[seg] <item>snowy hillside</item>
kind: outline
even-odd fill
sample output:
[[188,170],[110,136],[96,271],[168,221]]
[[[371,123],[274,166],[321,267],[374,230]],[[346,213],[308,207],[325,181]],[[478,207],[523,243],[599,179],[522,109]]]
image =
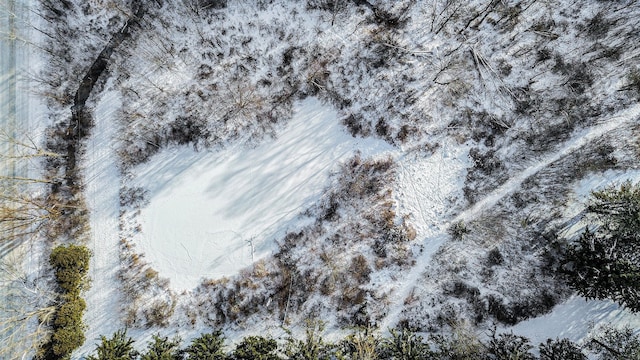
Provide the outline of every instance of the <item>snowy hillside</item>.
[[203,332],[224,328],[234,341],[247,334],[284,335],[283,327],[300,334],[308,318],[324,320],[328,336],[337,337],[351,327],[369,327],[382,333],[397,327],[426,334],[449,333],[463,324],[479,332],[492,328],[524,334],[538,341],[563,336],[579,342],[596,323],[640,325],[639,317],[609,301],[584,301],[568,286],[559,249],[579,237],[589,222],[584,216],[590,192],[627,181],[640,182],[638,130],[640,121],[640,35],[637,21],[640,5],[633,0],[555,0],[329,1],[96,0],[91,2],[42,0],[32,7],[42,23],[41,57],[51,64],[38,74],[49,111],[47,149],[65,154],[45,163],[55,194],[67,194],[73,216],[44,235],[54,243],[82,243],[92,250],[84,317],[86,342],[73,356],[80,359],[92,352],[99,337],[127,327],[136,339],[149,339],[155,332],[190,339]]

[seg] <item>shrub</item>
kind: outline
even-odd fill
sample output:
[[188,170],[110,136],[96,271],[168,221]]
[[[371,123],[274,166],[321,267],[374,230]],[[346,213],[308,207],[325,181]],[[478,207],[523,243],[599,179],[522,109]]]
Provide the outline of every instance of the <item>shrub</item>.
[[503,255],[502,254],[498,248],[497,247],[490,250],[487,254],[487,256],[486,261],[488,266],[492,266],[501,265],[504,261]]
[[325,343],[322,338],[318,333],[323,331],[324,325],[319,321],[308,321],[306,325],[306,337],[301,341],[290,336],[286,340],[284,352],[289,360],[326,360],[333,359],[335,354],[334,345]]
[[536,358],[529,352],[532,347],[528,338],[515,335],[511,333],[507,334],[502,334],[496,335],[495,331],[491,338],[487,344],[488,353],[490,354],[492,359],[501,360],[509,360],[513,359],[526,360],[533,360]]
[[480,341],[476,335],[465,328],[460,327],[453,329],[453,333],[449,335],[435,335],[430,337],[430,342],[433,346],[434,350],[431,358],[447,360],[451,359],[462,360],[473,360],[486,358],[486,346]]
[[449,236],[450,234],[454,240],[460,240],[464,237],[463,236],[469,233],[470,233],[470,231],[467,227],[463,221],[458,221],[450,226],[448,229]]
[[399,331],[395,330],[390,330],[391,337],[386,338],[381,341],[379,353],[381,358],[386,359],[428,359],[432,357],[432,353],[428,344],[425,343],[422,337],[405,329]]
[[143,314],[146,321],[146,327],[158,326],[163,327],[168,325],[170,317],[173,315],[175,308],[175,300],[171,298],[172,299],[155,299],[143,309]]
[[636,69],[638,68],[632,70],[627,74],[626,79],[628,84],[622,89],[626,90],[630,90],[633,91],[636,95],[636,96],[640,97],[640,69]]
[[83,280],[89,268],[89,262],[91,255],[90,251],[84,246],[71,245],[67,246],[59,246],[54,248],[50,256],[50,263],[54,270],[57,283],[66,293],[78,295],[81,289]]
[[560,339],[553,340],[548,338],[546,342],[539,345],[540,360],[587,360],[587,357],[582,352],[580,348],[574,343],[567,338],[559,340]]
[[340,343],[341,352],[345,355],[347,359],[362,360],[367,359],[371,360],[378,359],[379,348],[382,340],[377,336],[372,333],[371,329],[367,328],[360,328],[350,335]]
[[616,22],[605,18],[602,12],[599,12],[592,18],[587,21],[582,27],[583,29],[587,31],[588,36],[593,39],[599,39],[605,37],[609,31],[612,25]]

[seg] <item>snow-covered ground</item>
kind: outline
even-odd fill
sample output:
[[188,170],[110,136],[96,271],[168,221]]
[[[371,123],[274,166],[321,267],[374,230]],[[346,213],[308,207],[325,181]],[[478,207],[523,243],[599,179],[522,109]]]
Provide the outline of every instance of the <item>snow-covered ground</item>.
[[459,144],[450,139],[445,139],[431,155],[408,153],[403,158],[398,160],[400,169],[397,181],[396,199],[400,213],[411,214],[411,222],[415,227],[420,246],[420,254],[410,272],[398,283],[392,298],[392,304],[386,317],[381,321],[380,328],[385,329],[393,328],[397,323],[405,301],[414,289],[420,277],[435,253],[447,238],[447,231],[450,219],[454,213],[456,204],[462,196],[462,189],[467,168],[471,165],[468,155],[468,147],[463,144]]
[[[408,21],[407,27],[383,24],[364,6],[344,5],[345,12],[313,9],[283,1],[265,9],[237,4],[210,14],[187,11],[181,2],[166,6],[113,62],[113,72],[103,91],[91,99],[95,123],[83,162],[91,224],[92,288],[86,294],[87,343],[76,353],[82,356],[92,351],[96,339],[124,326],[118,278],[120,237],[131,240],[160,277],[170,278],[171,295],[185,296],[205,278],[232,278],[257,261],[277,251],[279,242],[287,232],[320,220],[306,216],[306,209],[322,209],[333,172],[358,151],[366,158],[390,154],[394,165],[393,206],[398,224],[404,220],[415,232],[405,269],[375,272],[389,264],[364,249],[366,270],[371,263],[375,280],[367,285],[385,290],[378,313],[380,330],[397,325],[419,296],[442,292],[442,283],[428,277],[436,252],[448,260],[465,262],[457,272],[436,272],[467,283],[471,289],[503,295],[499,300],[509,303],[517,292],[533,287],[517,277],[534,261],[503,270],[505,277],[514,271],[514,283],[489,284],[492,275],[480,275],[489,248],[515,247],[504,238],[540,245],[527,235],[526,223],[472,244],[456,243],[463,257],[437,252],[450,242],[449,226],[453,223],[472,223],[494,214],[507,214],[535,203],[550,218],[556,209],[566,210],[558,222],[578,217],[591,190],[640,176],[637,171],[603,170],[596,165],[563,183],[577,183],[572,189],[532,183],[547,174],[560,184],[567,179],[549,170],[575,155],[576,163],[590,158],[577,156],[601,142],[628,156],[609,134],[638,122],[640,105],[624,97],[624,76],[635,63],[639,51],[616,44],[600,49],[608,38],[587,28],[602,5],[586,1],[578,14],[570,14],[563,2],[535,2],[515,16],[506,2],[486,7],[478,1],[463,2],[455,9],[436,2],[432,8],[416,6],[406,11],[380,1],[374,3]],[[504,330],[532,337],[534,343],[550,337],[582,338],[593,323],[608,322],[640,326],[638,319],[608,301],[585,301],[574,296],[548,314]],[[251,112],[273,115],[276,136],[248,145],[223,132],[202,140],[192,133],[177,141],[197,143],[198,151],[165,138],[178,118],[209,131],[224,123],[240,138],[262,119]],[[119,205],[122,186],[147,190],[146,199],[137,215]],[[334,103],[330,106],[313,97],[294,103],[293,117],[288,120],[288,102],[279,103],[292,87]],[[113,21],[113,25],[92,24],[103,37],[123,19],[97,13],[69,21]],[[246,329],[246,334],[282,325],[273,311],[274,319],[260,319],[261,328]],[[134,159],[123,165],[128,150],[132,157],[163,147],[139,166]],[[603,32],[625,34],[627,23],[618,18]],[[185,335],[207,329],[171,326],[161,331]],[[531,195],[522,208],[509,207],[512,195]],[[243,110],[246,124],[233,128],[235,106]],[[343,219],[322,224],[334,231],[353,214],[343,213]],[[331,246],[325,233],[306,241]],[[131,332],[137,339],[147,339],[154,328]],[[515,215],[495,225],[506,228],[518,222]],[[460,303],[467,300],[446,295],[436,301]],[[415,313],[427,318],[436,300]],[[132,219],[140,224],[139,231],[134,224],[124,232],[119,225]],[[536,249],[517,250],[530,259],[539,256]],[[551,201],[542,192],[567,189]],[[306,267],[320,264],[320,257],[310,253],[304,260],[316,256]],[[88,57],[68,68],[84,68]],[[471,197],[462,189],[474,191],[472,205],[464,208]],[[343,263],[355,259],[347,250]],[[195,17],[184,25],[182,15]],[[611,14],[632,12],[622,7]],[[469,158],[470,149],[483,156]],[[607,52],[620,50],[620,58]],[[368,279],[351,287],[366,286]],[[192,320],[196,328],[204,322]],[[250,136],[262,137],[258,130]]]
[[293,117],[274,139],[266,139],[252,148],[239,145],[233,145],[220,151],[195,151],[187,146],[168,148],[134,171],[137,177],[130,183],[148,190],[149,205],[142,209],[141,218],[142,231],[134,239],[155,270],[171,280],[171,287],[177,290],[192,289],[204,278],[218,278],[231,275],[273,252],[276,238],[284,234],[288,227],[300,219],[300,214],[316,201],[326,186],[331,171],[337,169],[338,164],[358,151],[366,158],[394,150],[382,140],[355,138],[349,135],[339,123],[336,111],[312,97],[296,104]]
[[640,315],[630,313],[611,301],[586,300],[575,295],[565,302],[556,306],[552,312],[546,315],[524,321],[514,326],[503,330],[530,338],[534,345],[545,341],[549,338],[568,338],[576,342],[582,340],[593,329],[598,325],[608,324],[615,327],[629,326],[634,329],[640,329]]
[[87,310],[83,319],[88,326],[85,333],[88,345],[105,333],[109,334],[121,328],[119,309],[120,297],[115,276],[119,263],[118,243],[119,239],[118,221],[120,180],[113,145],[117,127],[114,126],[120,105],[120,93],[110,81],[105,85],[105,90],[95,102],[94,115],[95,126],[92,130],[87,146],[84,170],[86,188],[87,206],[90,214],[91,234],[90,247],[93,254],[90,265],[91,288],[85,295]]

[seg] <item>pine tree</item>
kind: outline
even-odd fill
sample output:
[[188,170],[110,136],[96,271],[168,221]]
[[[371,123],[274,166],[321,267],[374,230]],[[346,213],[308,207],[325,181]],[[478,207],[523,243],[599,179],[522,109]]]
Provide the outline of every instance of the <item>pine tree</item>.
[[183,351],[186,356],[186,359],[191,360],[222,360],[227,359],[223,349],[224,338],[221,331],[218,330],[212,333],[204,334],[193,340],[189,346]]
[[237,360],[280,360],[280,358],[277,354],[277,342],[273,339],[260,336],[250,336],[243,339],[243,341],[237,345],[232,354],[232,359]]
[[539,360],[587,360],[587,358],[578,346],[567,338],[563,339],[555,339],[557,340],[547,339],[547,342],[539,344]]
[[569,264],[565,268],[569,276],[569,283],[582,296],[592,299],[611,299],[628,308],[632,311],[640,311],[640,186],[626,182],[618,188],[610,188],[592,194],[593,199],[587,210],[594,223],[594,230],[586,230],[576,242],[569,247],[566,256]]
[[153,335],[152,340],[147,347],[147,351],[141,356],[141,360],[178,360],[181,358],[179,354],[180,338],[174,338],[173,340],[169,340],[168,337],[161,337],[157,334],[158,335]]
[[138,354],[133,347],[134,340],[126,335],[126,330],[120,330],[113,334],[112,338],[108,340],[105,336],[101,336],[101,343],[97,346],[95,352],[98,354],[88,356],[86,360],[133,360],[137,358]]

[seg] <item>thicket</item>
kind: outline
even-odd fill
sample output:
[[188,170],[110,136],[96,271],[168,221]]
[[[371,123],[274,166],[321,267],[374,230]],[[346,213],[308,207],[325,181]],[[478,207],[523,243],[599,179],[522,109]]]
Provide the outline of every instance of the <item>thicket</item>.
[[36,358],[45,360],[54,359],[68,359],[73,351],[82,345],[85,340],[82,318],[87,303],[80,297],[81,291],[85,289],[87,284],[86,275],[89,268],[90,252],[86,247],[71,244],[67,246],[61,245],[53,249],[50,256],[50,264],[54,272],[57,285],[59,289],[59,296],[52,326],[53,331],[51,337],[41,348]]
[[87,360],[133,360],[137,359],[196,360],[238,360],[242,359],[263,360],[317,360],[332,359],[347,360],[366,359],[373,360],[396,359],[421,359],[444,360],[458,359],[491,360],[587,360],[587,356],[599,360],[636,359],[640,353],[640,337],[629,328],[617,329],[607,326],[599,328],[582,342],[577,343],[567,339],[549,339],[538,345],[536,352],[530,339],[510,333],[496,333],[494,329],[484,341],[476,334],[464,329],[459,329],[450,334],[425,337],[407,330],[391,330],[389,336],[380,336],[368,329],[357,329],[343,339],[336,342],[326,342],[320,334],[323,329],[322,324],[310,322],[304,339],[297,339],[289,335],[280,341],[268,336],[247,336],[225,350],[225,336],[219,331],[200,335],[182,349],[180,338],[162,337],[155,335],[141,354],[134,349],[134,340],[126,335],[126,331],[118,331],[110,338],[103,337],[96,347],[95,354],[88,357]]

